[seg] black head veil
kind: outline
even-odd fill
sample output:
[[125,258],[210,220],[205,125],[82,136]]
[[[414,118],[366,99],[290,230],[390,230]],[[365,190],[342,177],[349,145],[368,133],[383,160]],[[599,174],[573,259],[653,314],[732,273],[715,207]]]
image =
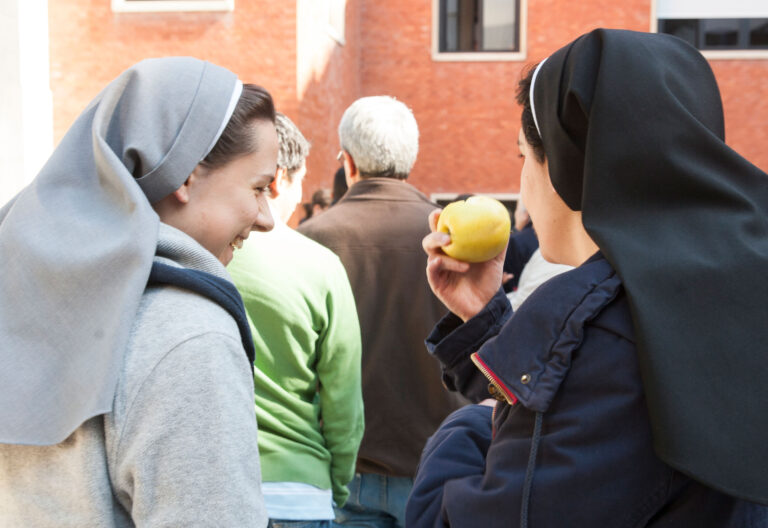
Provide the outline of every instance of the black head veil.
[[531,100],[555,188],[571,209],[581,210],[585,227],[624,282],[631,308],[657,454],[668,464],[725,493],[768,504],[768,176],[724,144],[723,112],[718,87],[709,65],[697,50],[677,38],[665,35],[601,29],[583,36],[550,56],[536,74]]

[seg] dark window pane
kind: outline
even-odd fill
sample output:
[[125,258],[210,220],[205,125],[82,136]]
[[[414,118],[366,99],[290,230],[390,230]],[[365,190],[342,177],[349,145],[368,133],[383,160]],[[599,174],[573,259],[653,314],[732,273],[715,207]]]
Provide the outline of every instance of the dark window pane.
[[475,26],[477,22],[477,0],[441,0],[441,26],[440,51],[456,52],[473,51],[477,50],[477,42],[475,36]]
[[739,19],[708,19],[702,21],[704,34],[704,47],[723,47],[732,48],[738,46],[739,23]]
[[659,32],[670,34],[682,39],[694,46],[698,48],[698,20],[694,19],[659,19]]
[[750,47],[768,47],[768,19],[751,19],[750,24],[749,43]]

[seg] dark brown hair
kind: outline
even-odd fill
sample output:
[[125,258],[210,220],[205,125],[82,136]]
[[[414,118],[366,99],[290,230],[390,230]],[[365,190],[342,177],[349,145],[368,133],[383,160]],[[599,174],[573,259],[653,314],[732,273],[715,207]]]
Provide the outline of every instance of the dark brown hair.
[[233,113],[222,134],[211,151],[200,164],[209,169],[219,168],[243,155],[254,152],[258,147],[254,141],[251,126],[254,121],[261,120],[268,120],[275,123],[275,107],[270,94],[262,87],[252,84],[244,84],[242,92]]
[[533,75],[538,64],[534,64],[527,69],[519,82],[516,97],[517,102],[522,106],[521,124],[524,136],[527,142],[531,147],[538,162],[543,162],[545,158],[545,153],[543,143],[540,135],[537,129],[531,108],[530,95],[530,89]]
[[331,205],[335,204],[345,194],[348,189],[345,173],[344,167],[340,167],[334,175],[332,191],[332,195],[333,199]]

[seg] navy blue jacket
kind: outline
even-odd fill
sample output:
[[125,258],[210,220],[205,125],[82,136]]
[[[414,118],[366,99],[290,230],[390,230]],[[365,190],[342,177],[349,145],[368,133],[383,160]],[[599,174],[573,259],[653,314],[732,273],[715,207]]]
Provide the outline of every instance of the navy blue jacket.
[[514,315],[501,290],[479,314],[464,324],[453,314],[440,321],[427,341],[428,348],[443,363],[445,384],[478,402],[491,394],[499,400],[491,418],[491,408],[472,404],[450,415],[426,444],[406,513],[408,528],[447,526],[460,527],[645,527],[768,527],[768,508],[731,498],[706,487],[664,464],[653,452],[651,430],[637,359],[630,314],[620,280],[606,260],[599,253],[577,269],[558,276],[541,286]]

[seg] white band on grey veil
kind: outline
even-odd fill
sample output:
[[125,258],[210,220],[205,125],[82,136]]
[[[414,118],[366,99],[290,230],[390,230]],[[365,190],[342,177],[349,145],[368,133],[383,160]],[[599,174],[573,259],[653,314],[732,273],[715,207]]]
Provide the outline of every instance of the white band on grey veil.
[[539,135],[541,138],[541,133],[537,119],[534,103],[534,87],[537,76],[541,68],[547,59],[546,58],[539,63],[534,72],[532,78],[529,93],[529,98],[530,102],[531,110],[536,128]]
[[243,87],[243,82],[237,79],[224,117],[219,129],[202,158],[203,160],[211,151],[213,149],[230,120],[236,106],[242,93]]

